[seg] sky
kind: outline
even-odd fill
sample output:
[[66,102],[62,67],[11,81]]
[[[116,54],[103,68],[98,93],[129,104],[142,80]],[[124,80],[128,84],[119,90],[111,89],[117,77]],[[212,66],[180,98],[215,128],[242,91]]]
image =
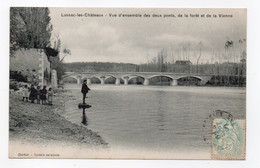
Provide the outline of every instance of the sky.
[[[67,48],[71,50],[71,55],[65,56],[65,62],[104,62],[133,63],[138,64],[150,62],[160,51],[164,51],[167,61],[171,62],[182,59],[188,59],[195,63],[200,54],[199,50],[201,49],[201,54],[200,63],[214,62],[237,61],[242,50],[246,50],[246,42],[242,44],[238,43],[239,39],[246,39],[246,9],[211,9],[165,8],[50,8],[51,22],[53,26],[53,36],[52,41],[58,36],[61,40],[61,49]],[[225,50],[224,46],[227,40],[235,42],[232,50]],[[143,17],[122,17],[122,14],[139,14]],[[85,17],[85,14],[96,14],[103,15],[103,17],[93,17],[89,16]],[[219,17],[219,14],[232,15],[232,17]],[[237,58],[230,59],[227,55],[231,53]],[[164,17],[164,15],[175,15],[175,17]],[[150,15],[150,17],[144,17],[144,13]],[[111,17],[110,14],[116,15],[116,17]],[[76,16],[81,13],[83,17]],[[179,13],[183,17],[178,17]],[[189,17],[184,17],[185,13]],[[214,13],[218,17],[213,17]],[[211,14],[211,18],[206,16]],[[195,17],[198,13],[199,17]],[[69,14],[73,16],[66,16]]]

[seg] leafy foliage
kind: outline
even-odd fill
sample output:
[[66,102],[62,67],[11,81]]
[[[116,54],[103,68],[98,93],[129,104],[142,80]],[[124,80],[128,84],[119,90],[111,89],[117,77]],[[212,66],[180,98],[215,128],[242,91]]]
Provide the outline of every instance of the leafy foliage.
[[27,76],[24,75],[20,72],[14,71],[10,71],[10,79],[12,79],[19,82],[28,82]]
[[45,54],[49,57],[48,58],[51,56],[56,57],[59,53],[59,51],[49,47],[46,47],[44,50]]
[[47,8],[29,7],[13,7],[11,8],[10,9],[10,47],[11,55],[16,50],[22,48],[28,49],[31,48],[37,48],[42,49],[47,47],[50,46],[50,40],[52,28],[52,26],[50,22],[51,19],[49,15],[49,9]]

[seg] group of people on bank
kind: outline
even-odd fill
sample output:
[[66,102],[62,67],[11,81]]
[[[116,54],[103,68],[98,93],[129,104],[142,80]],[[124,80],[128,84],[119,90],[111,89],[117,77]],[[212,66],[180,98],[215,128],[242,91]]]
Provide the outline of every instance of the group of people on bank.
[[[33,103],[36,101],[37,104],[43,103],[41,104],[47,104],[52,105],[53,97],[54,93],[51,87],[49,87],[48,90],[46,86],[40,87],[42,86],[34,86],[32,83],[31,87],[28,87],[28,85],[24,85],[22,92],[23,96],[23,101],[27,101],[27,103],[30,99],[31,103]],[[86,104],[85,101],[87,93],[91,90],[90,89],[87,85],[87,81],[85,80],[84,79],[82,86],[81,91],[83,95],[83,104]]]
[[30,100],[32,104],[33,103],[36,101],[39,105],[40,103],[44,104],[47,104],[52,105],[53,97],[54,93],[51,87],[48,88],[48,91],[46,86],[43,86],[41,89],[41,86],[37,86],[35,87],[32,83],[31,87],[29,87],[26,85],[24,85],[23,92],[23,101],[27,101]]

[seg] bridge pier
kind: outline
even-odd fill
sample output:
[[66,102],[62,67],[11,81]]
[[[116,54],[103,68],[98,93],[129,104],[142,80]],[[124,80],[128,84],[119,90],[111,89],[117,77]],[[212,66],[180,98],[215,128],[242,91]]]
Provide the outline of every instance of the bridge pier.
[[120,78],[116,78],[115,85],[120,85]]
[[201,80],[200,80],[198,84],[200,86],[205,85],[207,81]]
[[91,79],[89,78],[87,78],[87,85],[90,85],[91,83]]
[[144,85],[147,86],[149,85],[149,80],[150,79],[146,78],[144,80]]
[[129,77],[124,77],[124,85],[128,85],[128,81]]
[[79,78],[77,78],[77,84],[80,85],[81,83],[81,79]]
[[177,86],[178,84],[178,80],[177,79],[173,79],[172,84],[171,82],[171,86]]
[[105,83],[105,77],[100,77],[101,83],[101,85],[104,85]]
[[128,79],[124,79],[124,85],[128,85]]

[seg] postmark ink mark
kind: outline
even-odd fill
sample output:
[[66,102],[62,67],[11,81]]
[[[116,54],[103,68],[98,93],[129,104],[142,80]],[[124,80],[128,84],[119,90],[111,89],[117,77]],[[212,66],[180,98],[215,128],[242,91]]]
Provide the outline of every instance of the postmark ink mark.
[[245,159],[245,119],[234,119],[232,116],[231,118],[227,117],[228,118],[212,118],[212,139],[211,154],[211,158],[214,159]]

